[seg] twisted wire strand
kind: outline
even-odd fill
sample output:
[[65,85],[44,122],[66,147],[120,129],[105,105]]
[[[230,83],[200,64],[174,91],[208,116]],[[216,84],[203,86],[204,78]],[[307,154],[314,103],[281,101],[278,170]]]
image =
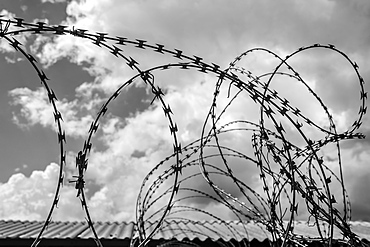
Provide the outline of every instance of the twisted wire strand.
[[[363,117],[367,110],[366,102],[367,96],[357,63],[353,62],[346,54],[332,45],[315,44],[300,48],[284,58],[265,48],[255,48],[242,53],[223,71],[218,64],[204,62],[202,58],[197,56],[189,56],[177,49],[171,50],[160,44],[150,44],[144,40],[113,37],[105,33],[91,33],[87,30],[71,28],[62,25],[50,26],[42,22],[32,23],[25,22],[22,18],[7,20],[0,18],[0,37],[4,39],[27,59],[34,69],[47,93],[53,112],[57,130],[60,153],[60,169],[53,203],[44,224],[32,246],[36,246],[40,243],[43,233],[51,221],[52,214],[59,201],[60,188],[63,184],[66,158],[64,147],[66,141],[65,132],[62,128],[62,117],[56,106],[56,95],[46,81],[48,79],[43,71],[37,67],[35,58],[30,54],[26,53],[17,40],[8,38],[22,33],[68,35],[89,40],[95,45],[107,50],[113,55],[125,61],[127,66],[138,73],[123,84],[105,101],[91,125],[82,149],[76,158],[76,166],[79,172],[74,181],[77,193],[86,216],[86,220],[93,234],[97,246],[102,246],[90,215],[84,190],[85,182],[84,178],[88,165],[88,157],[92,147],[92,139],[99,126],[99,122],[107,112],[110,104],[117,98],[122,90],[140,78],[151,90],[154,96],[151,105],[156,101],[161,106],[169,125],[170,133],[173,139],[173,153],[155,166],[143,180],[136,203],[136,238],[132,239],[131,245],[145,246],[159,230],[165,229],[165,219],[186,211],[198,212],[226,222],[217,216],[205,210],[180,203],[200,197],[205,197],[227,207],[241,222],[243,218],[255,220],[265,226],[275,244],[281,241],[282,247],[293,243],[304,247],[309,239],[294,233],[294,223],[299,203],[297,198],[299,194],[305,201],[307,210],[313,218],[321,241],[332,247],[335,226],[341,231],[345,242],[355,245],[365,245],[350,229],[350,204],[344,183],[341,156],[340,141],[348,139],[363,139],[363,134],[355,132],[361,127]],[[357,118],[348,130],[338,133],[333,117],[320,97],[310,87],[301,76],[287,61],[295,56],[310,49],[326,49],[341,55],[350,64],[358,79],[360,90],[360,104]],[[176,68],[186,70],[196,70],[202,73],[209,73],[218,77],[213,95],[212,103],[205,119],[199,139],[182,148],[177,134],[178,128],[172,116],[172,110],[164,98],[165,94],[160,87],[156,85],[154,74]],[[322,127],[307,117],[276,91],[270,88],[276,76],[289,77],[301,83],[320,105],[329,120],[329,129]],[[217,128],[222,118],[235,100],[245,93],[260,107],[259,124],[242,120],[234,120]],[[181,62],[160,65],[144,70],[139,67],[139,63],[133,58],[125,55],[119,47],[125,45],[140,49],[146,49],[160,54],[173,56]],[[236,176],[228,161],[232,157],[253,163],[257,166],[265,198]],[[264,52],[274,57],[279,63],[273,71],[257,76],[237,65],[243,58],[257,51]],[[253,157],[221,144],[222,135],[236,131],[252,132],[251,140]],[[338,157],[339,176],[330,169],[318,153],[323,147],[331,143],[335,144]],[[222,188],[210,176],[218,175],[231,179],[249,205]],[[277,113],[279,117],[284,117],[307,144],[302,148],[289,141],[282,123],[278,120]],[[223,86],[227,82],[229,83],[228,97],[232,86],[238,91],[217,114],[218,100]],[[341,186],[343,210],[343,216],[335,206],[336,200],[330,189],[333,177]],[[202,176],[212,190],[212,194],[188,187],[187,181]],[[313,127],[326,135],[323,139],[311,140],[303,131],[303,125]],[[172,159],[176,160],[150,183],[150,179]],[[182,174],[194,166],[199,166],[199,172],[188,175]],[[234,124],[247,123],[250,127],[226,129]],[[223,163],[223,168],[212,164],[212,157]],[[274,131],[268,129],[265,125],[268,119],[273,125]],[[171,177],[172,185],[166,189],[161,189]],[[156,218],[154,227],[148,227],[148,220]],[[288,206],[283,206],[282,195],[289,202]],[[184,191],[195,194],[180,197]],[[208,150],[217,150],[216,154],[206,154]],[[289,73],[278,71],[283,67],[287,68]],[[167,199],[163,206],[158,206],[163,199]],[[247,76],[248,80],[244,81],[238,76]],[[155,210],[147,216],[151,208]],[[17,30],[9,31],[10,26]],[[289,221],[283,221],[287,216]]]
[[[48,78],[43,70],[38,67],[36,59],[32,55],[28,53],[22,48],[22,44],[18,42],[15,38],[11,39],[7,36],[20,34],[18,31],[8,31],[10,24],[13,23],[10,19],[5,22],[7,23],[5,29],[1,28],[0,37],[6,40],[14,49],[22,54],[28,61],[36,73],[40,80],[42,85],[46,90],[49,101],[53,110],[54,119],[57,126],[57,133],[59,146],[60,158],[60,163],[57,186],[56,189],[51,207],[43,225],[37,237],[32,244],[32,246],[36,246],[40,243],[42,235],[45,230],[48,226],[52,219],[52,214],[54,210],[58,205],[60,197],[60,190],[63,185],[64,181],[64,168],[66,164],[66,153],[64,150],[64,144],[66,143],[66,139],[65,132],[62,127],[62,123],[63,119],[61,114],[57,107],[56,103],[57,99],[56,95],[47,82]],[[0,19],[0,27],[5,20]],[[33,31],[31,28],[27,30],[22,30],[25,32],[29,31]]]

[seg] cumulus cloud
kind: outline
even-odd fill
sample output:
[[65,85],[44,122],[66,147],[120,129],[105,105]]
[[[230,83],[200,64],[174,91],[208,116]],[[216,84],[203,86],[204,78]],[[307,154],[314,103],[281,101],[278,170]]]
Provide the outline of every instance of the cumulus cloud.
[[[9,94],[13,99],[11,103],[13,105],[21,107],[20,114],[13,113],[13,121],[19,126],[23,128],[28,128],[36,124],[40,124],[45,127],[49,127],[54,128],[55,124],[53,109],[48,99],[46,91],[43,87],[33,91],[27,88],[17,88],[10,91]],[[91,115],[79,117],[78,115],[83,109],[77,100],[70,102],[64,100],[57,103],[58,109],[62,114],[65,123],[63,126],[67,133],[72,136],[85,136],[86,132],[85,127],[90,125],[93,119]]]
[[66,0],[41,0],[42,3],[47,3],[47,2],[55,4],[53,3],[59,3],[66,2]]
[[[248,49],[258,46],[269,48],[284,56],[302,46],[314,43],[332,43],[355,59],[365,80],[369,80],[368,48],[370,21],[367,2],[363,1],[356,4],[343,1],[315,1],[308,4],[303,1],[217,1],[192,1],[174,2],[165,0],[153,2],[147,1],[91,1],[71,1],[67,8],[68,17],[64,24],[78,28],[103,32],[132,39],[144,39],[152,43],[162,43],[170,49],[182,49],[186,54],[202,56],[207,61],[216,63],[226,68],[233,58]],[[104,148],[94,148],[89,158],[89,166],[86,177],[100,187],[90,198],[90,208],[96,220],[132,220],[135,200],[142,180],[148,171],[172,151],[172,138],[160,104],[156,101],[153,106],[126,119],[111,114],[107,115],[98,139],[104,143]],[[88,41],[67,35],[62,35],[37,44],[33,47],[41,63],[47,67],[52,65],[62,58],[67,58],[72,62],[82,66],[97,79],[82,84],[76,88],[76,100],[60,99],[58,106],[63,115],[66,134],[73,136],[84,136],[93,118],[92,112],[120,85],[135,74],[124,62]],[[342,131],[352,124],[353,110],[358,111],[358,89],[352,68],[344,59],[335,54],[325,51],[308,51],[291,60],[292,66],[296,68],[327,104]],[[216,76],[173,70],[155,73],[156,83],[166,90],[165,101],[170,104],[179,128],[179,136],[182,143],[187,143],[199,137],[203,123],[211,103]],[[46,96],[42,89],[32,90],[25,88],[13,89],[9,94],[13,99],[13,105],[20,106],[20,113],[15,113],[14,122],[23,127],[38,124],[48,127],[54,126],[54,119]],[[324,113],[304,87],[295,81],[277,79],[271,86],[288,99],[305,114],[320,124],[327,124]],[[224,119],[224,123],[234,119],[257,120],[259,108],[244,94],[230,108]],[[360,194],[366,192],[366,186],[362,186],[361,181],[366,181],[367,169],[362,169],[361,179],[357,179],[361,170],[351,170],[348,180],[349,192],[360,191],[351,197],[356,213],[356,219],[361,219],[361,215],[370,209],[361,206]],[[142,68],[173,62],[175,58],[166,58],[150,51],[139,51],[124,45],[124,53],[137,59]],[[271,70],[277,64],[273,57],[263,55],[249,56],[239,64],[257,75]],[[257,171],[246,168],[237,162],[235,168],[241,179],[258,179]],[[246,138],[239,142],[236,137],[223,139],[223,143],[239,148],[249,146],[246,150],[250,151],[250,139]],[[347,148],[344,165],[346,170],[353,163],[364,165],[353,156],[353,149]],[[27,178],[15,174],[13,179],[1,186],[7,186],[24,183],[16,181],[36,181],[33,177]],[[227,84],[220,95],[220,109],[227,104]],[[35,206],[26,212],[33,217],[42,217],[41,210]],[[191,185],[197,188],[206,189],[203,181],[197,180]],[[238,193],[227,181],[219,181],[223,186],[233,192]],[[203,203],[211,211],[219,211],[219,205]],[[79,218],[65,210],[62,217]],[[104,95],[90,100],[96,90]],[[362,148],[361,155],[368,155],[368,151]],[[51,165],[43,173],[50,173]],[[201,205],[201,201],[192,201],[197,205]],[[328,155],[335,155],[334,148]],[[65,203],[69,205],[65,198],[60,203]],[[17,187],[21,192],[25,188]],[[313,130],[312,137],[317,137]]]
[[[2,39],[1,40],[0,47],[0,51],[3,52],[14,52],[14,48],[12,47],[11,46],[6,40]],[[13,19],[15,16],[16,15],[4,9],[2,11],[1,9],[0,15],[4,15],[4,18],[9,19]],[[2,28],[5,28],[6,26],[6,24],[2,24]]]
[[[5,219],[22,220],[44,220],[47,215],[54,197],[56,186],[56,181],[58,181],[59,166],[55,162],[46,167],[44,171],[33,171],[30,177],[26,177],[21,173],[17,173],[11,176],[7,182],[8,183],[0,184],[0,196],[2,203],[0,209],[1,218]],[[77,202],[75,195],[75,191],[71,190],[71,187],[68,186],[62,190],[61,197],[65,199],[58,205],[61,207],[66,208],[66,211],[56,211],[52,219],[68,220],[77,218],[79,214],[72,215],[66,212],[77,212],[76,210],[81,208],[74,206],[73,201]],[[59,217],[60,213],[64,214]]]
[[[5,58],[8,63],[13,63],[18,62],[23,60],[23,58],[16,57],[16,51],[6,39],[2,38],[0,41],[0,52],[6,54]],[[15,36],[16,40],[22,45],[26,45],[27,44],[27,40],[30,35],[29,33],[20,33],[16,35]],[[0,12],[2,19],[8,20],[12,20],[17,16],[13,13],[12,13],[5,9],[2,9]],[[8,33],[16,30],[18,28],[16,28],[12,25],[11,24],[6,22],[2,22],[1,25],[1,32],[6,32]],[[7,55],[12,55],[12,57],[11,57]]]

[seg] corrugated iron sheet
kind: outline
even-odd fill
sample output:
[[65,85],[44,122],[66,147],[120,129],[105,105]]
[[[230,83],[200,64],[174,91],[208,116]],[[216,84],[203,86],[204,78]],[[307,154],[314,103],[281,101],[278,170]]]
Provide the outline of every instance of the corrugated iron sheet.
[[[84,239],[93,238],[93,235],[86,222],[50,222],[42,238],[55,239],[75,239],[73,238]],[[43,225],[43,222],[35,221],[8,221],[0,220],[0,238],[36,238]],[[127,223],[123,222],[96,222],[94,225],[96,231],[100,238],[105,239],[130,239],[132,235],[134,227],[134,222]]]
[[243,240],[249,240],[256,239],[261,242],[269,238],[268,233],[265,228],[258,224],[252,222],[248,223],[237,221],[198,221],[165,221],[162,225],[161,229],[154,235],[154,239],[168,239],[175,238],[179,240],[187,239],[192,240],[197,239],[204,241],[207,239],[229,241],[233,239],[239,242]]
[[[271,239],[269,233],[263,225],[253,222],[227,221],[223,222],[219,221],[200,221],[173,220],[164,222],[160,230],[155,234],[153,239],[177,239],[178,241],[199,239],[200,241],[213,240],[221,240],[226,241],[235,240],[239,242],[243,240],[251,241],[255,239],[261,242],[267,239]],[[46,239],[92,239],[93,235],[86,222],[51,222],[42,237]],[[11,221],[0,220],[0,239],[9,238],[28,239],[32,239],[36,238],[44,222],[34,221]],[[93,224],[100,239],[119,239],[126,240],[131,239],[134,233],[135,224],[132,222],[97,222]],[[352,230],[363,239],[370,240],[370,222],[351,222]],[[295,233],[312,238],[318,236],[317,231],[315,227],[309,227],[305,222],[295,222],[294,229]],[[145,227],[150,231],[156,225],[153,223],[146,223]],[[334,238],[342,238],[340,233],[337,229],[334,233]]]

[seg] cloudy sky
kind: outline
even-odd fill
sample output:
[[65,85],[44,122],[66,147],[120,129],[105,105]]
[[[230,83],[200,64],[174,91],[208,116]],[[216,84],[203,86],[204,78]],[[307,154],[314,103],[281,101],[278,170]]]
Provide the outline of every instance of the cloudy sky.
[[[186,54],[199,56],[224,68],[237,56],[250,48],[261,47],[269,49],[284,57],[301,47],[316,43],[333,44],[356,62],[365,81],[370,81],[370,2],[366,0],[351,1],[337,0],[294,1],[290,0],[272,1],[231,0],[175,1],[169,0],[147,1],[94,0],[84,1],[40,0],[2,0],[0,4],[0,12],[7,17],[19,16],[30,22],[42,20],[52,25],[60,24],[129,38],[147,40],[152,44],[162,44],[170,48],[183,50]],[[58,170],[58,146],[53,117],[45,92],[33,70],[20,54],[15,52],[2,41],[1,45],[0,124],[0,219],[43,220],[49,210],[56,185]],[[160,105],[155,102],[151,107],[152,94],[139,81],[123,91],[110,107],[95,138],[86,176],[90,209],[94,220],[134,220],[135,202],[141,182],[148,171],[171,152],[172,142],[167,123]],[[59,100],[58,106],[64,117],[63,125],[67,135],[67,179],[76,174],[73,163],[75,155],[82,148],[89,126],[101,105],[116,88],[135,74],[122,61],[87,41],[71,36],[27,36],[20,38],[26,49],[34,55],[44,69]],[[343,131],[350,127],[357,115],[360,103],[359,86],[352,68],[341,56],[327,50],[304,52],[292,60],[292,64],[322,99],[333,115],[339,130]],[[176,70],[156,73],[156,84],[162,87],[166,93],[165,98],[174,112],[174,118],[178,124],[180,142],[185,144],[197,139],[211,103],[216,77],[208,74]],[[370,220],[370,197],[367,191],[370,185],[369,140],[346,142],[343,146],[343,164],[347,189],[351,199],[353,220]],[[302,86],[292,81],[276,83],[276,89],[309,117],[322,125],[326,124],[322,110]],[[73,186],[66,184],[62,189],[59,207],[54,213],[54,220],[82,220],[84,216]],[[124,53],[138,60],[142,69],[177,61],[172,57],[123,46]],[[265,53],[248,57],[241,65],[256,75],[271,71],[277,62]],[[233,107],[226,120],[245,118],[255,122],[258,118],[258,108],[250,100],[240,100]],[[323,155],[327,161],[335,163],[335,150],[328,148]],[[244,178],[253,181],[256,171],[239,167],[240,171],[248,171]],[[370,133],[368,117],[364,117],[361,133]],[[217,210],[217,204],[197,203],[211,212]],[[202,188],[204,182],[196,180],[194,187]],[[224,217],[230,216],[226,211]]]

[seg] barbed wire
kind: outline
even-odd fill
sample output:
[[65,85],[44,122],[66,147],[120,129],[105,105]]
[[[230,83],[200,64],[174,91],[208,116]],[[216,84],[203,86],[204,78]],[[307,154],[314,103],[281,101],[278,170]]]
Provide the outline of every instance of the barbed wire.
[[[209,211],[193,206],[189,202],[198,198],[205,198],[229,209],[239,221],[252,220],[257,222],[263,231],[269,233],[273,243],[283,246],[293,245],[306,246],[308,242],[314,240],[298,234],[293,230],[298,209],[304,201],[309,216],[307,222],[315,227],[322,243],[332,247],[333,240],[358,246],[366,246],[352,230],[349,223],[351,212],[350,204],[343,177],[340,141],[350,139],[363,139],[364,135],[358,132],[367,109],[366,103],[367,95],[364,88],[364,81],[359,72],[359,66],[344,53],[331,44],[315,44],[300,48],[284,58],[267,49],[261,48],[250,49],[239,56],[224,70],[217,64],[204,62],[203,58],[196,56],[188,56],[180,49],[167,49],[163,44],[151,44],[144,40],[110,36],[106,33],[92,33],[87,30],[71,28],[63,25],[52,26],[42,22],[33,23],[25,22],[21,17],[11,20],[0,18],[0,37],[4,39],[27,59],[37,74],[46,92],[52,108],[57,131],[60,155],[58,180],[52,204],[44,224],[32,246],[38,246],[45,230],[51,221],[53,213],[60,199],[60,190],[64,183],[66,159],[65,145],[66,141],[66,134],[62,124],[63,118],[57,107],[57,97],[48,83],[46,74],[37,64],[37,60],[22,48],[22,44],[14,38],[22,33],[64,35],[70,35],[91,41],[95,45],[106,50],[116,57],[124,60],[127,66],[136,74],[120,86],[103,104],[90,126],[87,137],[76,158],[76,166],[78,173],[70,182],[74,184],[89,226],[93,234],[97,246],[102,246],[90,215],[85,192],[85,176],[88,166],[88,159],[92,146],[92,139],[99,127],[99,123],[123,89],[131,85],[134,81],[141,80],[150,88],[153,96],[152,105],[155,101],[162,109],[169,126],[169,130],[173,144],[173,152],[154,167],[143,180],[136,203],[136,223],[135,234],[131,242],[132,246],[146,246],[159,230],[166,231],[170,219],[184,219],[181,214],[188,212],[205,215],[225,224],[230,236],[248,235],[246,227],[243,232],[234,229],[224,219]],[[360,104],[357,117],[349,129],[339,133],[329,110],[320,97],[288,62],[295,55],[311,49],[326,49],[341,55],[353,69],[359,82]],[[178,126],[174,119],[172,109],[165,99],[165,93],[155,82],[155,73],[168,71],[173,69],[190,70],[216,75],[218,79],[214,88],[212,103],[202,125],[200,138],[183,147],[178,136]],[[328,129],[311,119],[270,86],[277,76],[290,78],[302,84],[323,109],[329,122]],[[223,118],[236,99],[245,94],[260,108],[258,123],[236,118],[221,125]],[[127,55],[119,48],[124,45],[146,50],[165,56],[174,57],[180,61],[159,65],[143,70],[135,59]],[[257,76],[238,64],[251,54],[262,51],[279,62],[273,71]],[[237,160],[247,165],[253,164],[257,169],[262,187],[256,189],[245,181],[239,179],[230,160]],[[253,156],[221,144],[223,136],[241,132],[246,138],[249,134]],[[329,144],[335,144],[338,158],[339,175],[328,167],[318,152]],[[228,179],[235,185],[238,191],[237,196],[220,186],[212,176]],[[342,212],[336,207],[337,201],[331,188],[333,181],[337,181],[341,187]],[[285,128],[290,128],[301,137],[305,145],[295,145],[286,134]],[[315,129],[326,136],[316,140],[310,139],[303,129],[308,126]],[[212,191],[208,192],[190,186],[193,180],[204,180]],[[219,111],[219,97],[226,84],[230,85],[226,88],[229,102]],[[340,230],[343,239],[333,239],[335,228]],[[231,98],[231,89],[237,91]],[[194,173],[194,167],[200,167],[198,171]],[[284,67],[288,72],[278,71]],[[228,245],[223,242],[219,245]]]

